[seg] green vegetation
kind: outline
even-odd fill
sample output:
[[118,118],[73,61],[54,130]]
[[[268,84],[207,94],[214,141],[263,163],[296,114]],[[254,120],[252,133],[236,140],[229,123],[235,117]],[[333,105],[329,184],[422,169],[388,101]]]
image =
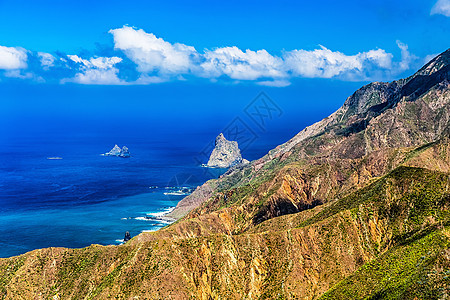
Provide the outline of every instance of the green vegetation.
[[448,227],[442,228],[432,226],[420,234],[410,239],[406,242],[390,250],[376,259],[365,264],[353,274],[335,286],[319,299],[443,299],[450,291],[450,261],[446,257],[450,244]]
[[0,295],[1,299],[6,297],[6,288],[5,288],[9,283],[15,274],[19,269],[19,268],[23,266],[25,260],[26,259],[22,256],[18,257],[14,257],[10,259],[2,264],[0,264]]

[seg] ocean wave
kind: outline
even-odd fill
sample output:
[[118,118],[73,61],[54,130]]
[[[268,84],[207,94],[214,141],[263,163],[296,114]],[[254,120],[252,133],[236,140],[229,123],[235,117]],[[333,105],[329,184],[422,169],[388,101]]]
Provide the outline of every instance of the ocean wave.
[[162,194],[167,195],[177,195],[175,196],[183,195],[187,195],[191,194],[189,192],[175,191],[173,192],[165,192]]
[[156,219],[152,218],[146,216],[144,217],[137,217],[133,218],[136,220],[145,221],[156,221],[154,220]]
[[176,208],[174,207],[170,207],[163,210],[163,211],[147,213],[147,216],[150,216],[155,218],[159,218],[163,217],[171,212]]
[[167,225],[173,223],[173,221],[166,220],[160,219],[156,220],[158,221],[158,224]]
[[133,218],[136,220],[143,221],[152,221],[156,223],[155,226],[160,225],[163,227],[164,226],[173,223],[173,221],[160,218],[157,218],[149,216],[146,216],[142,217],[137,217]]

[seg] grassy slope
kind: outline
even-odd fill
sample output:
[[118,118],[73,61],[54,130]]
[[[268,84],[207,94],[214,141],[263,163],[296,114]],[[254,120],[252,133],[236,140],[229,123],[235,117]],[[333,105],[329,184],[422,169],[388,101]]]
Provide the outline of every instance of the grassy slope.
[[450,293],[450,227],[433,226],[422,230],[378,258],[363,265],[353,274],[335,286],[319,299],[445,299]]

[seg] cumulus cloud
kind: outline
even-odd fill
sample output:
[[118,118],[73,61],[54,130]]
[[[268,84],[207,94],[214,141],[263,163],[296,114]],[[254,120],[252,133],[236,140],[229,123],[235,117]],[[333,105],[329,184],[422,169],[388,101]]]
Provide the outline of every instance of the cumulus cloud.
[[432,7],[431,12],[432,16],[434,14],[440,14],[445,16],[450,17],[450,0],[438,0],[434,6]]
[[[296,49],[289,51],[284,51],[279,55],[274,55],[263,49],[258,50],[242,49],[235,46],[221,47],[199,51],[192,46],[181,43],[172,43],[145,31],[128,26],[108,31],[113,36],[114,47],[100,55],[91,54],[87,55],[68,55],[61,53],[53,54],[41,52],[36,53],[20,48],[0,46],[0,69],[15,71],[4,75],[8,77],[41,79],[47,81],[74,82],[82,84],[152,84],[176,80],[189,80],[193,78],[202,78],[214,82],[226,81],[241,82],[246,81],[265,86],[282,87],[289,85],[293,79],[298,77],[317,78],[336,78],[342,80],[362,81],[375,80],[390,80],[406,71],[417,67],[421,60],[409,52],[407,45],[399,41],[397,43],[401,53],[401,60],[395,60],[394,55],[382,49],[373,49],[350,55],[321,46],[312,50]],[[109,51],[109,56],[103,55]]]
[[188,73],[192,66],[192,59],[198,54],[194,47],[178,43],[172,44],[160,38],[151,33],[147,33],[141,29],[137,30],[129,26],[125,26],[118,29],[114,29],[109,31],[113,36],[115,49],[123,51],[127,57],[137,65],[139,71],[147,73],[155,71],[164,75],[173,74],[179,74]]
[[362,65],[356,56],[347,56],[339,52],[334,52],[322,46],[321,49],[317,49],[312,51],[302,50],[294,50],[284,53],[283,57],[289,71],[291,71],[294,76],[330,78],[341,74],[344,72],[351,70],[362,70]]
[[110,69],[114,67],[114,65],[122,61],[122,58],[118,57],[102,57],[90,58],[89,60],[85,59],[82,58],[76,55],[68,55],[67,57],[74,62],[80,64],[85,67],[88,68],[96,68],[102,70]]
[[212,79],[223,77],[241,81],[255,81],[259,84],[271,86],[286,86],[292,77],[326,78],[339,78],[345,80],[358,80],[387,79],[408,69],[416,58],[408,52],[408,46],[398,41],[397,42],[402,54],[402,60],[398,62],[393,62],[393,55],[382,49],[375,49],[353,55],[347,55],[338,51],[333,51],[323,46],[314,50],[298,50],[286,51],[280,56],[275,56],[263,49],[255,51],[248,49],[244,51],[235,46],[206,49],[199,53],[194,47],[178,43],[173,44],[140,29],[125,26],[121,28],[110,30],[114,38],[114,48],[124,53],[126,57],[137,65],[137,70],[142,73],[138,83],[146,82],[150,83],[165,81],[180,75],[188,75]]
[[168,77],[186,74],[208,78],[227,76],[232,79],[243,80],[255,80],[261,78],[279,78],[287,76],[283,70],[283,63],[281,58],[272,56],[265,50],[254,51],[250,50],[243,51],[236,47],[224,47],[211,50],[206,49],[203,53],[199,53],[194,47],[179,43],[173,44],[155,36],[151,33],[147,33],[141,29],[136,29],[128,26],[108,31],[113,35],[115,49],[120,50],[132,61],[137,65],[137,70],[146,76],[141,76],[138,83],[147,82],[157,82],[166,81]]
[[284,70],[283,62],[281,58],[272,56],[265,50],[252,51],[247,49],[245,52],[236,47],[223,47],[211,51],[207,49],[203,55],[203,60],[198,71],[201,76],[210,77],[218,77],[225,75],[233,79],[242,80],[255,80],[261,78],[283,78],[288,76]]
[[40,63],[44,70],[49,70],[50,67],[54,66],[55,60],[56,60],[54,56],[51,54],[50,53],[38,52],[37,54],[40,61]]
[[25,49],[17,47],[10,47],[0,46],[0,69],[9,70],[18,69],[22,69],[27,67],[27,52]]
[[122,58],[116,57],[99,57],[87,59],[84,59],[76,55],[69,55],[67,56],[72,62],[76,63],[79,71],[75,75],[73,78],[63,79],[62,82],[74,82],[82,84],[115,85],[124,84],[126,83],[118,78],[119,69],[115,67],[116,64],[122,61]]
[[114,85],[125,84],[117,76],[118,70],[114,68],[105,70],[95,69],[88,69],[82,72],[76,74],[73,79],[69,79],[63,80],[66,82],[70,82],[70,81],[82,84],[86,84],[109,85]]
[[318,49],[309,51],[305,50],[294,50],[283,53],[283,59],[289,72],[295,77],[320,78],[339,78],[345,80],[377,80],[388,79],[411,68],[412,64],[417,61],[417,57],[411,54],[408,50],[408,46],[397,40],[397,44],[401,51],[401,60],[397,62],[393,61],[393,55],[382,49],[370,50],[366,52],[361,52],[354,55],[347,55],[338,51],[333,51],[323,46]]
[[316,77],[323,78],[341,77],[358,76],[363,79],[365,71],[374,67],[385,69],[390,69],[392,66],[392,61],[393,55],[382,49],[372,50],[354,55],[346,55],[338,51],[332,51],[321,45],[319,49],[310,51],[304,50],[295,50],[284,53],[283,57],[289,71],[295,76],[314,78]]

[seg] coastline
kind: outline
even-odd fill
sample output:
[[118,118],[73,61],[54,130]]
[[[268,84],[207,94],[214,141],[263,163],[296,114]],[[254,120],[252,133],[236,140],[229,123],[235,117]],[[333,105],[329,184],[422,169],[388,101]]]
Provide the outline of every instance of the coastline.
[[[6,258],[21,255],[38,249],[58,247],[74,249],[87,247],[94,244],[106,246],[120,244],[127,230],[135,237],[143,232],[154,232],[171,224],[177,220],[167,215],[173,211],[182,196],[165,196],[162,190],[157,192],[143,193],[131,196],[127,196],[112,200],[99,203],[62,208],[44,208],[33,210],[11,210],[1,213],[0,222],[1,233],[8,238],[2,244],[1,258]],[[46,218],[42,218],[44,214]]]

